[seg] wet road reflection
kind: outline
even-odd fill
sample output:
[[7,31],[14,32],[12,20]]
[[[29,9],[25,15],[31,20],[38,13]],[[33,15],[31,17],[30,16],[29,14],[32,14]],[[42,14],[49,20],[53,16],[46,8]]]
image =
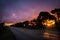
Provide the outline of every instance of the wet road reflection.
[[10,27],[10,29],[13,33],[15,36],[17,40],[23,39],[24,40],[60,40],[59,37],[60,39],[59,35],[60,37],[60,33],[59,32],[54,30],[54,31],[50,29],[42,30],[34,30],[22,28],[12,27]]
[[59,40],[59,37],[57,32],[52,31],[48,31],[46,30],[43,34],[44,39],[49,40]]

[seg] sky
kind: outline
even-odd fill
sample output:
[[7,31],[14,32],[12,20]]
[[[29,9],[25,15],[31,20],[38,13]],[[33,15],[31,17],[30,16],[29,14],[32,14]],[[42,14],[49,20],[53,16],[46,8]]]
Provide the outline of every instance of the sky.
[[29,20],[29,21],[33,19],[36,19],[41,11],[45,11],[49,12],[53,9],[58,8],[60,8],[60,0],[0,0],[0,22],[21,22]]

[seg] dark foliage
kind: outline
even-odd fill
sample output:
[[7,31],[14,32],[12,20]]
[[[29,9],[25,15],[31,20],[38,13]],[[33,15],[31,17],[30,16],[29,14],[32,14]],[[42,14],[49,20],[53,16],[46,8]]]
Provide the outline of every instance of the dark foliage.
[[57,14],[59,18],[60,16],[60,8],[58,8],[51,11],[52,14]]
[[[42,25],[42,21],[47,19],[54,20],[56,21],[55,27],[54,28],[59,31],[60,31],[60,21],[58,22],[57,23],[56,19],[53,15],[50,15],[50,13],[48,12],[40,12],[38,17],[36,17],[38,18],[30,21],[27,21],[26,21],[14,24],[15,25],[10,25],[13,27],[19,27],[32,29],[43,29],[44,31],[45,27],[44,25]],[[15,40],[15,38],[11,31],[4,26],[4,23],[0,23],[0,38],[4,40]],[[55,9],[50,12],[53,14],[54,13],[55,13],[59,16],[57,17],[60,17],[60,9]],[[35,26],[32,22],[35,22],[36,25]],[[29,24],[31,22],[32,25],[31,27]],[[8,37],[8,38],[7,39],[7,37]]]
[[[59,28],[60,30],[59,24],[60,26],[60,22],[57,22],[55,17],[48,12],[40,12],[38,17],[36,17],[38,18],[30,21],[26,21],[25,21],[21,23],[17,23],[17,24],[11,26],[13,26],[20,27],[33,29],[45,29],[45,27],[46,26],[42,25],[42,21],[47,19],[51,20],[55,20],[56,21],[56,25],[55,28],[58,29]],[[52,13],[57,13],[57,14],[59,17],[58,13],[60,13],[60,9],[55,9],[50,12]],[[37,24],[35,25],[32,23],[31,23],[32,25],[33,26],[29,26],[29,23],[32,22],[35,22]]]

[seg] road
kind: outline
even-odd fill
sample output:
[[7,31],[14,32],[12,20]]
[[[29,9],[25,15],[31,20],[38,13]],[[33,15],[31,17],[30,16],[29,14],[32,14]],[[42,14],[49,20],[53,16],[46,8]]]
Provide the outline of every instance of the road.
[[59,40],[60,36],[59,38],[59,32],[55,31],[51,31],[43,30],[33,30],[22,28],[13,27],[9,27],[10,31],[11,30],[15,36],[17,40]]

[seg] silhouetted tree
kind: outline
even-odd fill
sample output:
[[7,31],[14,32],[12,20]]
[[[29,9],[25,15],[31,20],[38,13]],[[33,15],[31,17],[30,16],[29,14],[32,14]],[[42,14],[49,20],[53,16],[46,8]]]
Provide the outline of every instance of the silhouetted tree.
[[48,12],[40,12],[38,17],[37,20],[38,23],[37,24],[38,28],[44,28],[42,29],[46,28],[42,25],[42,20],[48,19],[50,17],[50,13]]
[[60,22],[56,22],[56,24],[55,28],[59,31],[60,31]]
[[4,26],[4,23],[0,23],[0,27]]
[[42,17],[42,19],[48,19],[50,15],[50,13],[48,12],[41,12],[40,14]]
[[29,22],[29,21],[24,21],[23,24],[25,28],[30,27],[28,26]]
[[0,32],[3,28],[4,30],[4,23],[0,23]]
[[[58,18],[60,18],[60,8],[58,8],[51,11],[52,14],[56,14]],[[59,32],[60,28],[60,21],[58,19],[58,22],[56,22],[56,28]]]
[[60,17],[60,8],[58,8],[51,11],[52,14],[57,14],[58,18]]
[[56,22],[56,17],[52,15],[48,18],[51,20],[55,20]]
[[37,23],[37,21],[38,20],[34,19],[29,22],[30,26],[30,28],[36,28],[37,26],[36,27]]
[[23,23],[21,22],[19,23],[17,23],[11,26],[18,27],[23,27]]

